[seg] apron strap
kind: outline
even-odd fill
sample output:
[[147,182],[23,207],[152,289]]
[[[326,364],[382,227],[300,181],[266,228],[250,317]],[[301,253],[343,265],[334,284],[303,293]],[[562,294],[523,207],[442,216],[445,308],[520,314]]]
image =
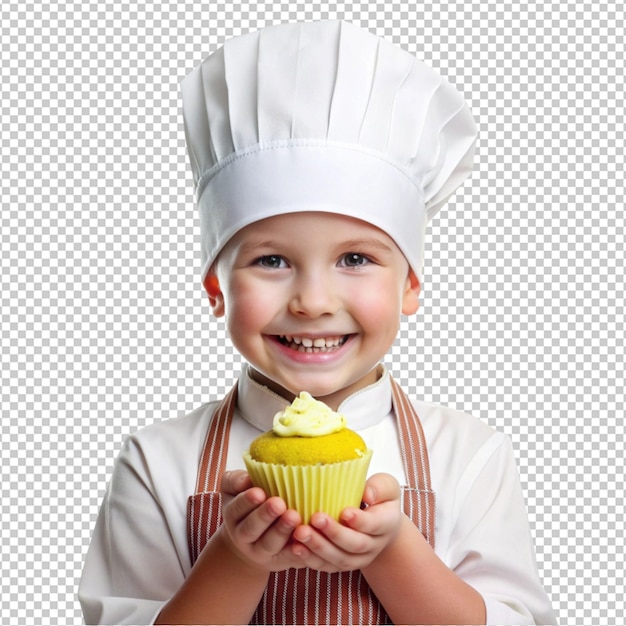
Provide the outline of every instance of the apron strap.
[[418,527],[433,549],[435,545],[435,496],[431,486],[429,459],[426,442],[421,422],[410,399],[391,376],[392,402],[399,430],[399,439],[403,464],[408,485],[403,488],[403,509],[405,513]]
[[220,403],[213,416],[205,439],[199,465],[194,494],[220,491],[221,478],[226,469],[226,463],[230,428],[237,400],[237,392],[238,386],[236,381],[233,387]]

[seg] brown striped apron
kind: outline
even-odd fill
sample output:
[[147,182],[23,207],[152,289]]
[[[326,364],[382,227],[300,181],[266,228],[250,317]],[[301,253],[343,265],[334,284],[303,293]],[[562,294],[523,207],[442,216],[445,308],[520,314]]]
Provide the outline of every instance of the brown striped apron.
[[[305,568],[271,573],[267,587],[252,619],[252,624],[381,624],[390,622],[388,616],[359,571],[340,572],[330,574]],[[194,495],[189,497],[187,517],[190,556],[193,565],[206,543],[222,522],[222,503],[220,489],[221,477],[225,470],[230,426],[237,400],[236,384],[219,405],[212,418],[202,451]],[[410,400],[395,381],[391,379],[393,408],[398,424],[402,460],[408,484],[402,487],[402,504],[404,512],[420,530],[430,545],[434,548],[435,517],[435,495],[431,488],[428,455],[421,423]]]

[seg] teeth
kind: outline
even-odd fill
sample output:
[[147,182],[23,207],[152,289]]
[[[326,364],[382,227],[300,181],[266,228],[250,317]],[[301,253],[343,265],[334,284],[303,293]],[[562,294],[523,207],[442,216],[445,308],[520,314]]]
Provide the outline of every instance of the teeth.
[[326,350],[338,347],[344,343],[344,336],[318,337],[317,338],[298,336],[286,335],[281,335],[280,338],[286,344],[291,344],[294,349],[310,352],[315,348],[316,349]]

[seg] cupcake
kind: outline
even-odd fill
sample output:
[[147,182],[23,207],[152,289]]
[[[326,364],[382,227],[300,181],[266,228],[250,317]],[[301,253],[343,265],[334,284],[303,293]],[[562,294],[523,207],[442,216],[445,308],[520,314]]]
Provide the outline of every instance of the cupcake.
[[273,429],[257,437],[244,455],[244,461],[253,484],[263,489],[266,494],[283,498],[288,507],[299,512],[304,523],[308,523],[312,514],[319,511],[337,519],[341,511],[347,506],[360,507],[368,468],[372,453],[358,434],[347,428],[345,416],[334,411],[322,402],[315,400],[308,392],[301,392],[287,408],[274,416]]

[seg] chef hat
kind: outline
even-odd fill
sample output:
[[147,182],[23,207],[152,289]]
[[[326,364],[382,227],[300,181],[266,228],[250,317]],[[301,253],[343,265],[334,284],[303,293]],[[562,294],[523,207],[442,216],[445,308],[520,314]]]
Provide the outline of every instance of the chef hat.
[[470,173],[476,134],[475,124],[461,94],[438,74],[409,53],[345,22],[326,21],[276,25],[231,39],[187,75],[181,84],[186,140],[193,173],[201,227],[203,278],[226,243],[236,232],[251,223],[278,214],[307,211],[330,212],[361,219],[385,231],[393,239],[421,280],[425,225]]

